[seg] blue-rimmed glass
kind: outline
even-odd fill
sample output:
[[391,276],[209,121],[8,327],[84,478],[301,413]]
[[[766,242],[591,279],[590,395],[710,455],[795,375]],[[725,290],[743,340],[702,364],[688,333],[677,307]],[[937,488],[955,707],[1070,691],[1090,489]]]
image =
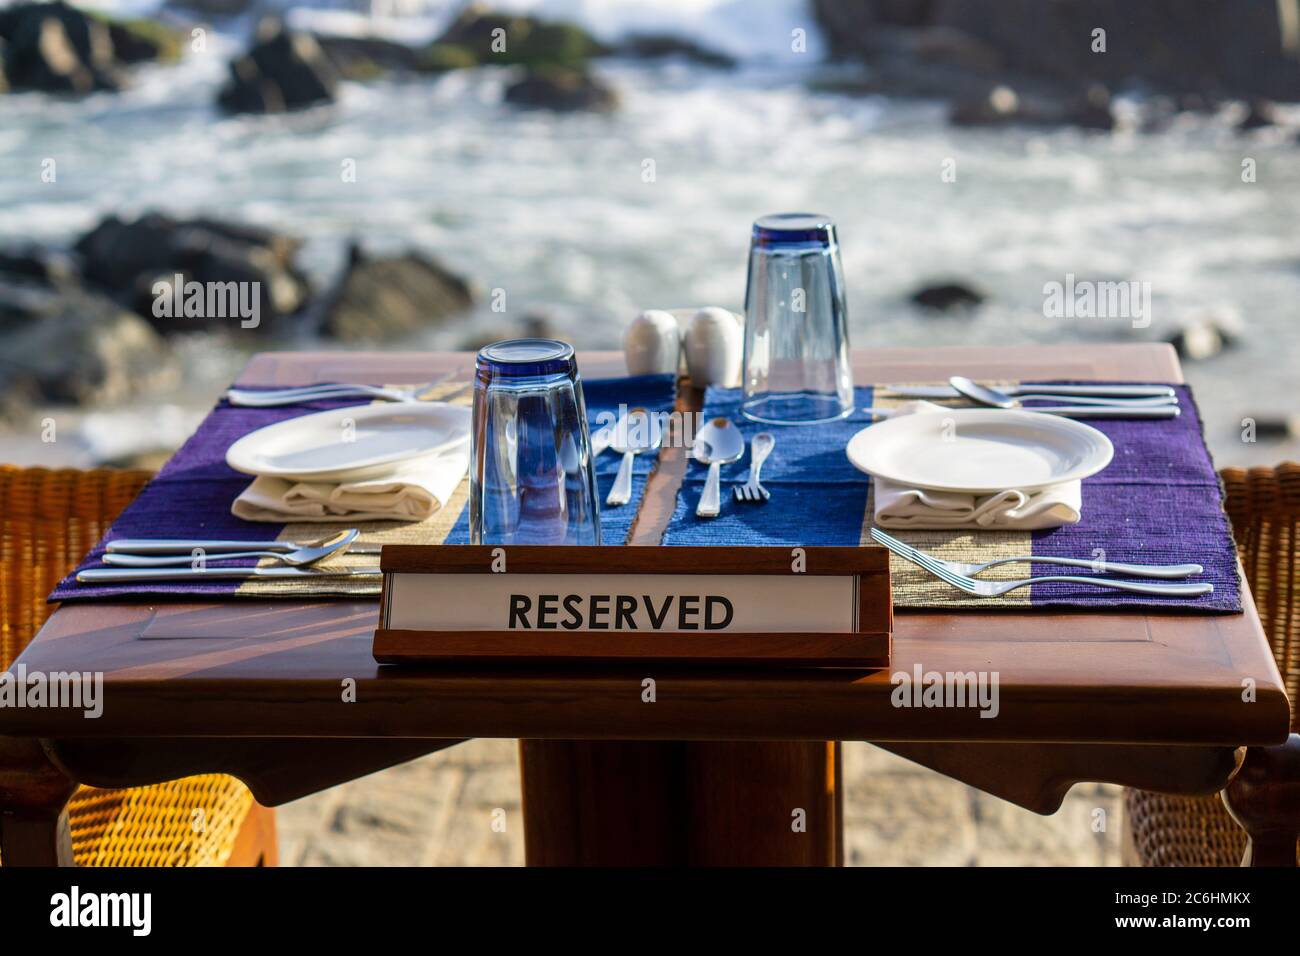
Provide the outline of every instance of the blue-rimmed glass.
[[568,343],[547,339],[519,339],[496,343],[481,350],[477,356],[471,440],[470,505],[470,540],[475,544],[600,545],[599,507],[587,417],[574,350]]
[[761,217],[753,225],[747,281],[742,413],[749,419],[770,424],[805,424],[835,420],[850,414],[854,409],[843,273],[834,223],[828,216],[804,213],[786,213]]

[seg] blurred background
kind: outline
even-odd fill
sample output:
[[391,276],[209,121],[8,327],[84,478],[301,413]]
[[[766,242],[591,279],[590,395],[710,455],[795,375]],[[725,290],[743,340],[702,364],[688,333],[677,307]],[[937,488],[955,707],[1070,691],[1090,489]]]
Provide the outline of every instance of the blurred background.
[[[585,348],[618,348],[622,327],[642,308],[712,305],[741,308],[749,224],[760,213],[800,209],[832,213],[841,229],[854,346],[1163,339],[1178,344],[1203,408],[1218,466],[1294,457],[1300,278],[1300,145],[1298,0],[697,0],[494,0],[491,7],[451,0],[90,0],[0,5],[0,309],[0,459],[36,464],[151,463],[179,444],[252,351],[293,347],[469,348],[519,331],[549,331]],[[242,329],[236,319],[153,316],[152,283],[178,274],[201,281],[260,280],[261,325]],[[1151,321],[1046,317],[1043,285],[1068,279],[1151,283]],[[1256,442],[1242,441],[1243,418],[1254,420]]]
[[[252,352],[281,348],[465,349],[524,331],[560,335],[582,348],[618,348],[625,324],[643,308],[742,307],[749,224],[764,212],[808,210],[833,214],[841,232],[854,346],[1167,340],[1181,351],[1219,467],[1300,457],[1296,372],[1300,369],[1300,105],[1300,0],[493,0],[490,7],[457,0],[91,0],[75,5],[0,1],[0,461],[42,465],[157,464],[186,437]],[[518,809],[518,773],[511,741],[475,741],[288,805],[279,814],[283,863],[519,863],[522,837],[487,825],[496,808]],[[849,863],[1118,863],[1120,827],[1095,823],[1120,810],[1117,787],[1076,787],[1057,816],[1040,818],[871,747],[845,744]],[[155,282],[260,282],[259,320],[154,314]],[[1151,289],[1148,315],[1061,319],[1044,310],[1046,284],[1133,281]]]

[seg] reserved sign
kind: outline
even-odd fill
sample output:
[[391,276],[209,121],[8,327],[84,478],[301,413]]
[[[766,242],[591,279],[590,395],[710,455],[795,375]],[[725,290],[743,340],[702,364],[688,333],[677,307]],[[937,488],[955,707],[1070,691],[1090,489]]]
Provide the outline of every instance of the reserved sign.
[[670,632],[813,632],[851,633],[857,624],[856,582],[853,576],[792,575],[788,577],[700,574],[635,575],[606,573],[584,574],[500,574],[468,575],[396,573],[392,576],[387,627],[403,629],[452,630]]
[[814,666],[887,666],[892,620],[888,555],[882,548],[730,548],[414,546],[384,546],[380,564],[385,576],[380,627],[375,631],[374,656],[381,663],[664,660],[668,661]]

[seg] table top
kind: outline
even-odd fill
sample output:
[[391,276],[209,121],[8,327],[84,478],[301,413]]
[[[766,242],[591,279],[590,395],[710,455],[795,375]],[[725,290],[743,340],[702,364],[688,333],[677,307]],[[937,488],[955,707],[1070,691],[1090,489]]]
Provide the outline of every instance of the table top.
[[[474,737],[1048,742],[1229,745],[1277,743],[1287,738],[1289,706],[1250,595],[1243,593],[1244,614],[1211,616],[1170,613],[897,612],[892,666],[886,671],[755,671],[648,665],[536,668],[471,667],[381,668],[371,657],[371,636],[378,617],[376,600],[231,601],[220,603],[86,603],[59,608],[18,661],[32,671],[103,671],[105,709],[99,719],[85,720],[77,709],[0,709],[0,734],[47,737]],[[1159,344],[1073,345],[1005,348],[872,349],[853,353],[858,383],[942,380],[955,368],[974,378],[1183,381],[1173,349]],[[242,385],[284,385],[328,381],[415,382],[452,369],[470,375],[471,353],[265,353],[253,359],[238,380]],[[984,719],[976,708],[897,708],[891,704],[892,672],[998,672],[999,707],[996,719]],[[684,451],[668,449],[651,482],[630,543],[657,544],[685,469]],[[580,366],[587,377],[624,374],[620,354],[579,353]],[[656,680],[655,702],[642,701],[644,679]],[[355,681],[355,701],[344,702],[347,680]]]

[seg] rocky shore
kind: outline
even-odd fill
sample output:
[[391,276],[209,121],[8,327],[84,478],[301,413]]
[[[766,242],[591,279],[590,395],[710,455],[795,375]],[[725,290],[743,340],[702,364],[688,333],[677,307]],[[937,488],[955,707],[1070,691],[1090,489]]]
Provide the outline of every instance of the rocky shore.
[[[735,66],[730,56],[700,46],[683,37],[661,34],[633,34],[617,45],[605,45],[578,25],[523,15],[498,13],[471,3],[434,42],[419,47],[381,38],[327,35],[291,30],[274,15],[258,20],[246,52],[229,62],[229,80],[217,96],[217,106],[229,113],[280,113],[334,102],[341,80],[364,82],[390,75],[422,76],[483,67],[511,67],[518,72],[505,91],[504,101],[525,109],[610,111],[618,106],[618,94],[593,68],[594,59],[613,56],[646,60],[677,58],[718,69]],[[70,95],[121,90],[130,84],[130,68],[142,63],[175,61],[181,54],[188,33],[178,26],[145,19],[122,21],[106,18],[59,1],[23,3],[0,11],[0,93],[32,91]],[[238,0],[191,0],[172,9],[172,15],[188,19],[198,15],[220,19],[248,13],[250,6]]]
[[202,333],[228,337],[242,333],[282,340],[297,335],[350,344],[387,342],[462,314],[479,297],[475,285],[430,258],[416,252],[373,258],[354,245],[345,267],[328,289],[315,290],[295,261],[302,241],[285,233],[207,218],[179,219],[160,213],[148,213],[130,221],[110,215],[66,249],[33,246],[0,250],[0,415],[41,404],[112,404],[146,395],[174,383],[180,372],[171,343],[175,336]]
[[[1164,124],[1180,110],[1213,110],[1232,100],[1247,104],[1239,124],[1244,132],[1275,124],[1274,101],[1300,102],[1300,26],[1292,26],[1275,0],[1157,0],[1139,6],[1116,0],[907,0],[808,0],[833,61],[862,68],[860,72],[831,75],[819,84],[842,91],[945,99],[954,126],[1067,125],[1104,132],[1117,123],[1112,101],[1118,93],[1138,92],[1146,99],[1145,126]],[[594,66],[601,58],[676,59],[722,70],[736,65],[731,56],[668,33],[629,34],[615,44],[603,43],[579,25],[527,15],[499,13],[478,3],[468,5],[435,41],[417,46],[376,37],[340,36],[292,30],[274,16],[257,21],[247,49],[229,62],[229,78],[215,104],[229,113],[279,113],[332,103],[341,81],[369,82],[385,76],[432,76],[484,67],[513,69],[502,99],[521,109],[606,112],[618,108],[619,94]],[[0,92],[38,91],[70,95],[120,90],[129,84],[131,68],[144,63],[173,61],[182,55],[189,31],[183,24],[199,16],[219,22],[251,13],[248,0],[179,0],[167,9],[168,23],[145,19],[113,20],[57,1],[21,3],[0,11]]]

